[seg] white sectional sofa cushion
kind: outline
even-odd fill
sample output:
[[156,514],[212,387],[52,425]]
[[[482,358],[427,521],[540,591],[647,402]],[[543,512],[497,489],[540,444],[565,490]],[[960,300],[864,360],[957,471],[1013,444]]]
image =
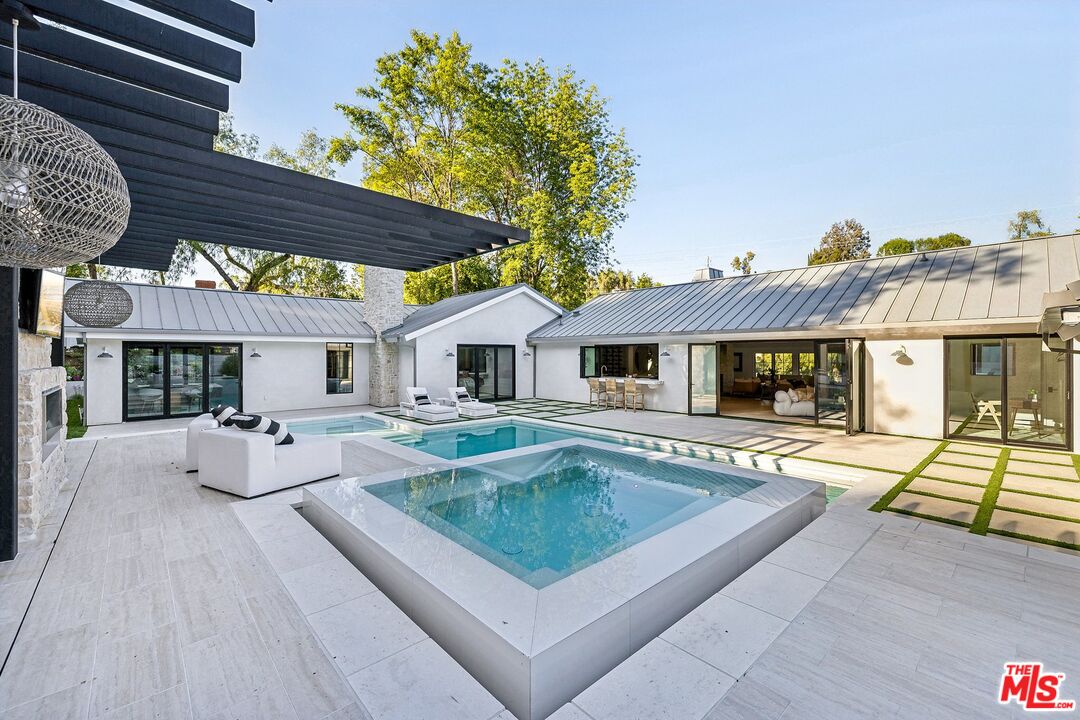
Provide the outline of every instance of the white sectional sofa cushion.
[[775,394],[775,400],[773,407],[775,414],[782,416],[811,417],[815,416],[815,404],[812,400],[793,402],[787,391],[777,391]]
[[334,438],[298,434],[291,445],[275,445],[273,436],[226,427],[199,433],[199,484],[244,497],[251,497],[339,475],[341,471],[341,453],[340,442]]
[[194,472],[199,469],[198,456],[198,437],[203,431],[220,428],[220,423],[209,413],[204,413],[193,419],[189,424],[187,430],[185,471]]

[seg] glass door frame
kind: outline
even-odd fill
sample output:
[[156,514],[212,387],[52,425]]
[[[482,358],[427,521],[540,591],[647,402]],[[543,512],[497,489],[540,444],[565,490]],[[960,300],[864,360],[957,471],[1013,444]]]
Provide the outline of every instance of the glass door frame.
[[[238,389],[237,410],[242,411],[243,397],[243,343],[183,341],[139,341],[123,341],[122,346],[122,422],[133,422],[171,418],[193,417],[209,411],[210,347],[220,347],[233,346],[238,348]],[[136,348],[161,348],[163,353],[162,414],[129,417],[128,408],[128,390],[127,386],[128,372],[129,350]],[[203,363],[202,384],[202,410],[175,414],[171,412],[171,350],[174,345],[178,347],[196,347],[201,346]]]
[[[1064,384],[1065,398],[1064,428],[1065,444],[1055,444],[1012,440],[1008,440],[1008,389],[1009,363],[1007,341],[1019,339],[1036,339],[1043,343],[1042,337],[1036,334],[1017,333],[1001,335],[949,335],[943,337],[943,400],[942,409],[944,438],[1004,446],[1033,447],[1072,452],[1073,448],[1072,428],[1073,424],[1072,391],[1073,379],[1071,353],[1066,355]],[[950,432],[950,408],[949,401],[950,379],[950,340],[998,341],[1001,351],[1000,396],[1004,410],[999,439],[958,434]],[[1066,343],[1066,349],[1071,350],[1072,340]]]
[[[493,379],[494,398],[485,398],[484,401],[494,400],[495,401],[512,400],[516,398],[516,356],[517,346],[508,344],[473,344],[463,343],[457,345],[457,358],[461,357],[463,352],[467,350],[473,353],[472,360],[473,370],[471,376],[476,390],[474,400],[480,400],[480,382],[478,357],[477,353],[488,350],[492,350],[492,360],[491,375]],[[499,359],[499,349],[510,349],[512,388],[509,396],[499,395],[498,381]],[[455,370],[455,383],[459,378]]]
[[[865,338],[856,337],[833,339],[817,339],[813,341],[815,363],[814,380],[815,425],[838,428],[843,427],[847,435],[854,435],[865,431],[865,368]],[[842,343],[844,347],[844,362],[843,371],[845,379],[845,417],[843,423],[822,423],[820,419],[819,392],[819,373],[822,369],[818,363],[822,355],[820,351],[821,346],[838,345]],[[859,356],[859,363],[854,363],[854,357],[857,352]]]
[[[721,416],[721,398],[722,384],[720,378],[720,340],[712,343],[688,343],[687,350],[687,414],[691,416]],[[694,347],[714,347],[714,360],[715,403],[713,412],[694,412],[693,399],[694,395],[693,374],[694,369],[693,360],[693,351]]]

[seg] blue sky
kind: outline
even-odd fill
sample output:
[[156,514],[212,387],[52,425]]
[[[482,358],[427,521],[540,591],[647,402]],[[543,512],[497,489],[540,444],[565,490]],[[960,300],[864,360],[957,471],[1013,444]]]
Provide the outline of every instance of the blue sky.
[[[1080,2],[1069,1],[959,2],[582,2],[283,0],[257,4],[258,41],[245,55],[243,81],[232,92],[237,127],[291,148],[306,127],[330,136],[347,129],[333,103],[352,100],[355,87],[372,81],[375,57],[402,47],[411,28],[443,34],[456,30],[473,45],[475,58],[494,65],[506,57],[571,66],[609,98],[612,123],[623,128],[640,159],[637,192],[626,222],[614,235],[615,257],[624,269],[647,272],[663,282],[681,282],[708,257],[727,272],[732,255],[754,249],[757,271],[799,266],[831,222],[854,216],[869,229],[874,247],[892,237],[959,232],[980,243],[1005,240],[1007,219],[1018,209],[1039,208],[1056,232],[1080,228]],[[349,166],[338,177],[356,182],[359,168]]]

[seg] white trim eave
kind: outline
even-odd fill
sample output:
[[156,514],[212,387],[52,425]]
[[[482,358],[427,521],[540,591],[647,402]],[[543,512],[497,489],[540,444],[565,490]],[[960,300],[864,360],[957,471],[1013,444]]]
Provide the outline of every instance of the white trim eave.
[[563,309],[558,305],[529,286],[522,286],[511,291],[497,296],[489,300],[406,334],[395,336],[406,341],[411,341],[423,335],[453,323],[463,318],[493,306],[510,298],[523,294],[527,295],[540,304],[558,315],[563,314]]
[[84,336],[88,338],[104,340],[190,341],[232,343],[243,342],[284,342],[301,343],[350,342],[356,344],[371,344],[375,342],[375,338],[326,335],[313,335],[309,336],[295,335],[282,335],[222,333],[212,333],[188,331],[141,329],[137,330],[120,328],[90,328],[79,326],[65,326],[64,335],[72,337]]
[[1039,318],[1027,318],[1005,318],[962,321],[946,321],[822,327],[811,329],[724,331],[704,333],[660,333],[640,335],[616,335],[549,337],[528,337],[527,342],[532,345],[555,344],[622,343],[668,342],[673,344],[726,341],[731,342],[788,339],[884,338],[935,338],[948,335],[1010,333],[1035,333]]

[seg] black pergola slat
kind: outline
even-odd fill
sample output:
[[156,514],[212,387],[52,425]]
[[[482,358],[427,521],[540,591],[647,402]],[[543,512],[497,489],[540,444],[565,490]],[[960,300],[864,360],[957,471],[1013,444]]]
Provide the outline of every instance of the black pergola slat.
[[[30,54],[53,60],[72,69],[76,68],[130,84],[135,92],[142,87],[155,93],[138,93],[145,96],[161,93],[164,97],[185,100],[219,111],[227,111],[229,107],[229,86],[225,84],[106,44],[53,26],[43,25],[39,30],[20,32],[20,74],[32,71]],[[12,27],[0,22],[0,44],[10,47],[12,40]],[[81,88],[80,82],[74,82],[66,88],[77,93]]]
[[[26,82],[20,77],[20,98],[51,109],[71,120],[87,120],[122,131],[136,133],[193,147],[202,147],[213,142],[214,135],[160,119],[139,114],[47,88],[40,87],[36,83]],[[11,78],[0,70],[0,92],[10,93]]]
[[132,0],[137,3],[144,6],[245,45],[252,46],[255,40],[255,18],[253,10],[230,0]]
[[189,177],[198,177],[199,168],[206,175],[219,178],[223,183],[248,182],[251,189],[263,192],[269,197],[288,196],[298,193],[313,193],[312,204],[319,204],[318,197],[330,197],[346,201],[355,212],[370,212],[373,216],[415,225],[424,225],[433,229],[460,228],[489,236],[494,243],[502,246],[528,240],[528,231],[424,204],[229,154],[174,146],[147,138],[119,133],[110,129],[88,125],[84,128],[102,144],[118,150],[126,150],[143,156],[160,158],[163,163],[173,162],[181,173],[190,172]]
[[206,206],[196,212],[184,203],[144,195],[136,192],[131,194],[136,208],[151,208],[152,215],[142,217],[158,217],[181,223],[214,223],[221,227],[274,241],[284,246],[307,241],[312,245],[309,255],[318,256],[320,252],[340,251],[361,247],[366,251],[384,253],[388,242],[407,243],[414,255],[437,261],[448,262],[468,257],[470,253],[441,250],[436,243],[396,237],[387,231],[375,232],[356,229],[345,230],[311,226],[301,222],[281,220],[269,221],[264,217],[254,213],[243,213]]
[[232,81],[239,81],[241,73],[241,54],[235,50],[148,17],[101,0],[32,0],[28,5],[36,15],[162,58]]

